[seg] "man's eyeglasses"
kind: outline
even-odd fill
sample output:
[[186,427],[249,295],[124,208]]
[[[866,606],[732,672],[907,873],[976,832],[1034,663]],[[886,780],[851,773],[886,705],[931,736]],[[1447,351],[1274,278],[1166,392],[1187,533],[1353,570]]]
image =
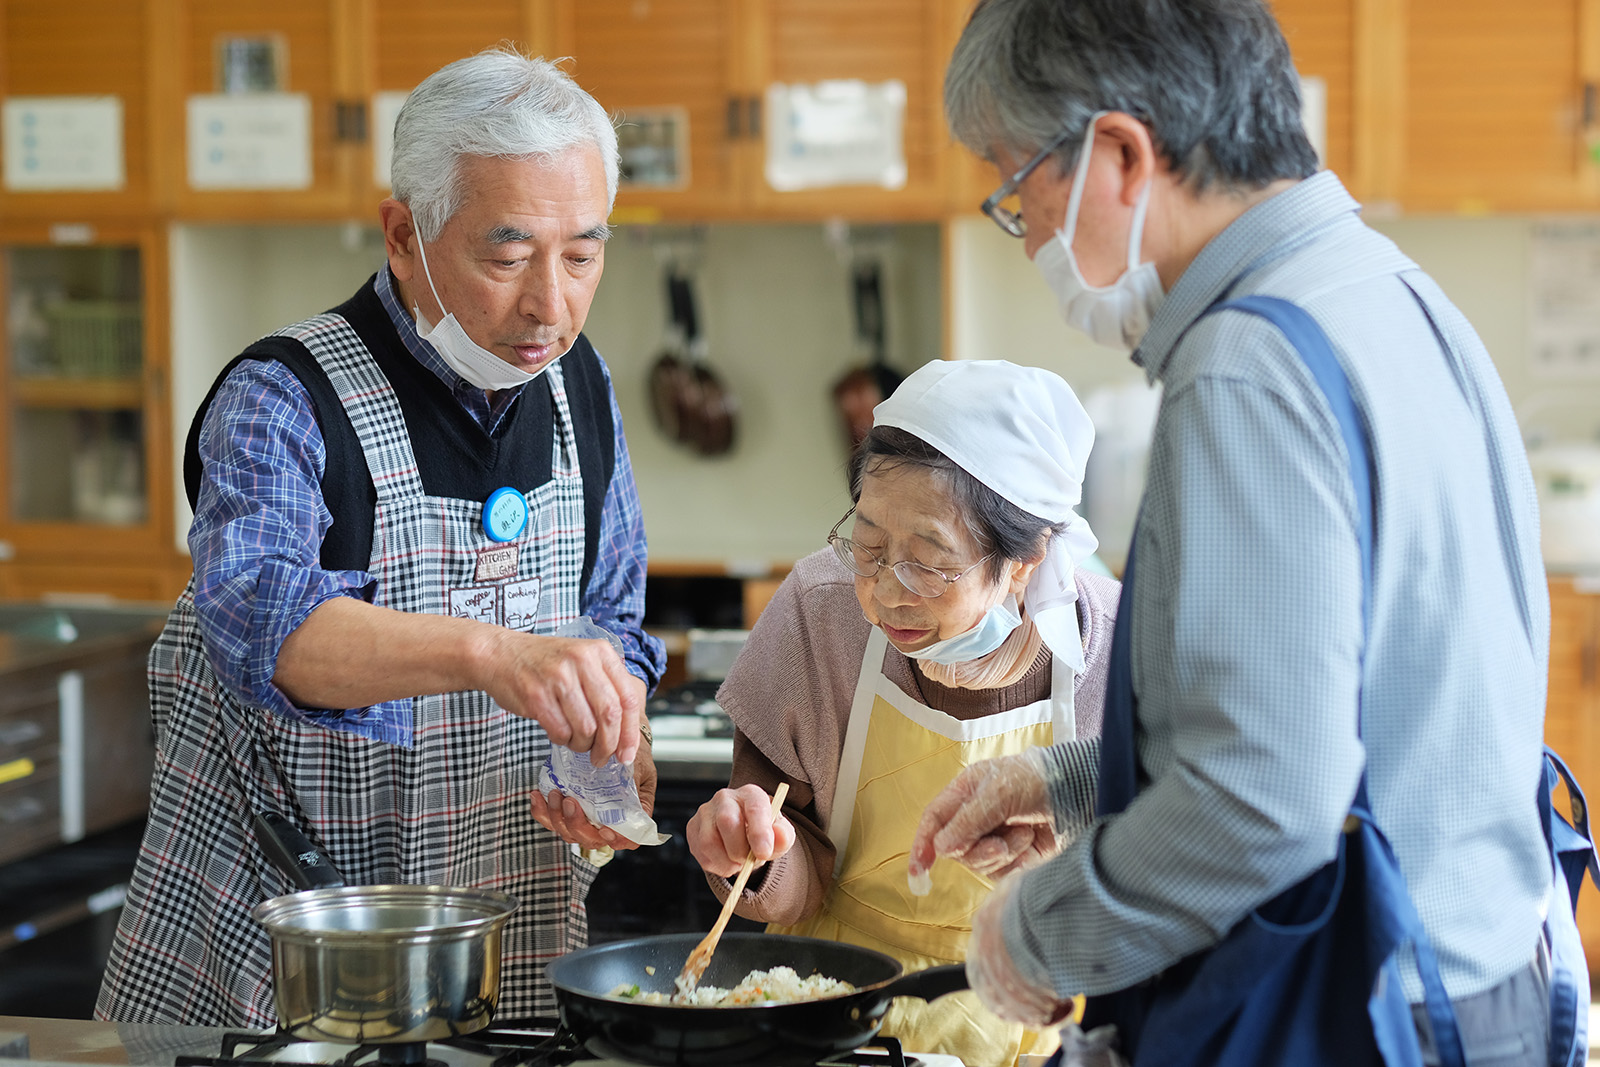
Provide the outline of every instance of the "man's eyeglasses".
[[875,577],[881,568],[889,567],[906,590],[922,598],[935,598],[941,595],[949,585],[975,569],[991,557],[993,552],[960,571],[951,573],[908,560],[892,563],[879,557],[872,550],[838,534],[838,530],[854,511],[853,506],[828,534],[827,540],[842,564],[858,576]]
[[1024,237],[1027,231],[1026,223],[1020,214],[1000,205],[1014,196],[1021,183],[1047,158],[1075,134],[1071,128],[1063,130],[1009,178],[1005,180],[997,190],[981,204],[981,210],[1006,232],[1015,237]]

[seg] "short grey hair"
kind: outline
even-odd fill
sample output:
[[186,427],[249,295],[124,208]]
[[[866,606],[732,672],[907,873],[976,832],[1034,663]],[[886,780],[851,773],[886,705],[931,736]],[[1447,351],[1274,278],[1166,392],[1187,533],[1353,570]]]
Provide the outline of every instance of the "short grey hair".
[[1197,192],[1219,187],[1231,191],[1257,190],[1279,179],[1307,177],[1317,169],[1316,156],[1302,125],[1298,79],[1282,33],[1263,0],[981,0],[960,37],[947,70],[944,89],[946,115],[955,137],[987,160],[997,147],[1023,161],[1066,130],[1075,130],[1056,155],[1063,170],[1073,167],[1091,116],[1098,111],[1126,112],[1146,124],[1158,151],[1179,179]]
[[451,63],[425,78],[411,93],[398,116],[394,130],[391,181],[394,198],[409,205],[423,241],[432,241],[461,205],[458,161],[463,155],[520,159],[552,157],[575,147],[592,144],[599,150],[605,170],[608,214],[616,194],[619,166],[616,131],[604,108],[566,73],[546,59],[527,57],[508,47],[499,47]]

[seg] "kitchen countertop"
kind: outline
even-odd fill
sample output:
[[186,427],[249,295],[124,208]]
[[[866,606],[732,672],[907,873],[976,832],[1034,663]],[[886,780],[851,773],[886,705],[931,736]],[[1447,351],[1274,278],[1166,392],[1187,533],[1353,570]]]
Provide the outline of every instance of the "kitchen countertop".
[[[23,1034],[28,1038],[28,1059],[98,1064],[128,1064],[146,1061],[132,1059],[119,1028],[125,1024],[84,1020],[72,1020],[11,1016],[0,1016],[0,1034],[11,1032]],[[208,1037],[213,1032],[203,1028],[151,1027],[147,1029],[204,1031]]]
[[0,602],[0,673],[43,667],[57,672],[95,663],[108,649],[121,648],[131,642],[151,645],[159,634],[167,613],[167,608],[124,606],[100,608],[64,607],[16,602]]

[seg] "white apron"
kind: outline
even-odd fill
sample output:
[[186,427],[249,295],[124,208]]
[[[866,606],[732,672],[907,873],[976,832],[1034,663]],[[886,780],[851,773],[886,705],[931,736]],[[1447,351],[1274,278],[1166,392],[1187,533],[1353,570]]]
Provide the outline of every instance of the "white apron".
[[[908,697],[881,671],[888,639],[874,626],[868,639],[850,714],[828,828],[837,855],[832,884],[817,915],[790,927],[772,925],[768,931],[817,937],[864,946],[895,956],[909,971],[964,961],[973,915],[993,888],[993,882],[951,861],[941,860],[933,868],[933,891],[928,897],[914,897],[907,888],[906,869],[910,843],[925,806],[968,764],[1075,738],[1074,673],[1058,658],[1053,659],[1052,696],[1046,700],[974,720],[959,720]],[[968,1065],[1010,1065],[1020,1052],[1049,1052],[1055,1047],[1055,1034],[1037,1034],[993,1016],[970,991],[940,998],[931,1004],[914,998],[897,998],[886,1015],[881,1033],[898,1038],[908,1051],[957,1055]]]

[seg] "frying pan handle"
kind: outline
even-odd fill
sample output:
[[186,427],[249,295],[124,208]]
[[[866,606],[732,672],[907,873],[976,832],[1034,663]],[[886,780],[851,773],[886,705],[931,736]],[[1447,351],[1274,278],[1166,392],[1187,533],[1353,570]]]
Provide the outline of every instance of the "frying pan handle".
[[260,812],[255,815],[254,826],[258,841],[270,861],[300,889],[342,888],[346,883],[326,852],[311,842],[298,828],[276,812]]
[[969,985],[964,964],[950,964],[930,968],[904,975],[884,988],[883,992],[891,997],[909,996],[931,1001],[947,994],[967,990]]

